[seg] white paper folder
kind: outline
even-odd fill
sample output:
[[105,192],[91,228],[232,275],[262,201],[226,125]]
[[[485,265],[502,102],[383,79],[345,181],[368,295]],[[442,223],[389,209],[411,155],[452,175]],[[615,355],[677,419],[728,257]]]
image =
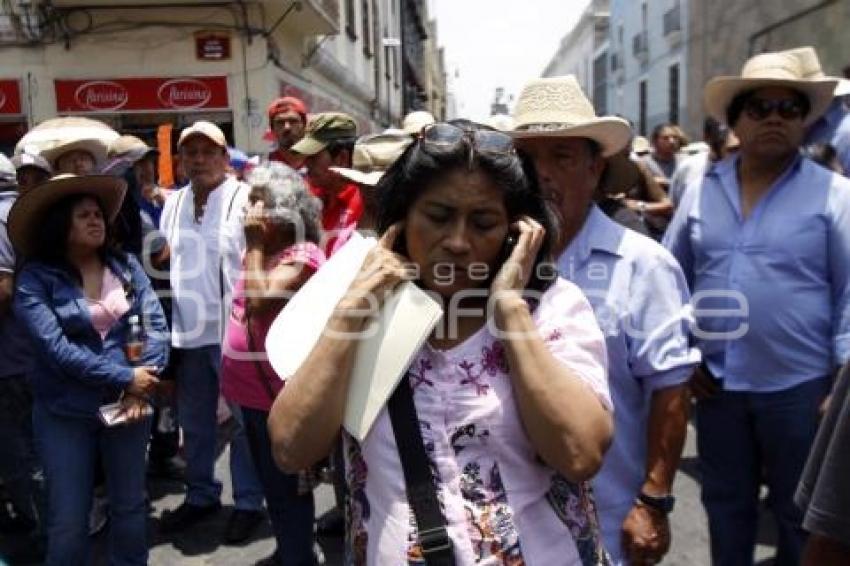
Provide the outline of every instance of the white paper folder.
[[[365,438],[378,414],[442,315],[442,307],[412,282],[403,282],[385,302],[380,312],[368,326],[359,342],[351,377],[343,424],[350,434],[361,441]],[[378,242],[373,238],[365,238],[355,233],[350,240],[325,263],[292,298],[274,321],[267,336],[266,345],[270,363],[278,375],[285,379],[295,373],[318,341],[337,303],[351,284],[369,251]]]

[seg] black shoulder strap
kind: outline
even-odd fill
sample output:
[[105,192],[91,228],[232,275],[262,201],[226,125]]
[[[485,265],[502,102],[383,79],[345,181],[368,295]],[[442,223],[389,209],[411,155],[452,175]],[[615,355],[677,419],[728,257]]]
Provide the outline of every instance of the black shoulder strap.
[[427,566],[454,566],[455,562],[452,544],[438,498],[429,460],[425,450],[408,376],[406,374],[388,401],[388,410],[399,451],[405,482],[408,500],[416,520],[419,540]]

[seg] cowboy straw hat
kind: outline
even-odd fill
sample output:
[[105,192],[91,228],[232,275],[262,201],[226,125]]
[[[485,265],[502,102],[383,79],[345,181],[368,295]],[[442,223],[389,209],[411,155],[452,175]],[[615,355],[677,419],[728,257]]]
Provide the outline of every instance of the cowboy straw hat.
[[801,54],[793,51],[763,53],[750,58],[744,65],[739,76],[723,76],[712,78],[706,85],[704,91],[704,101],[708,113],[720,122],[726,123],[726,110],[735,97],[745,92],[768,87],[783,87],[792,89],[801,93],[810,101],[810,111],[803,121],[804,126],[809,126],[829,108],[838,81],[828,78],[807,78],[804,59]]
[[352,168],[330,167],[331,170],[351,181],[362,185],[375,186],[387,171],[413,141],[412,137],[403,131],[397,132],[385,132],[359,139],[355,145],[352,157]]
[[574,75],[537,79],[527,84],[520,94],[514,110],[514,130],[509,134],[516,139],[535,138],[588,138],[598,143],[602,149],[602,157],[608,157],[618,152],[631,140],[632,132],[627,120],[615,117],[598,117],[591,103],[582,91]]
[[89,195],[100,201],[110,222],[114,221],[121,207],[127,188],[126,182],[118,177],[107,175],[78,176],[71,174],[59,174],[42,184],[19,196],[10,210],[7,224],[9,237],[14,247],[25,255],[30,253],[35,234],[40,228],[41,218],[50,206],[71,195]]
[[109,144],[118,138],[119,134],[106,124],[100,121],[82,117],[71,116],[48,119],[35,126],[20,139],[15,148],[15,155],[26,152],[41,154],[51,165],[55,165],[55,160],[63,154],[76,149],[87,151],[94,157],[96,170],[100,170],[105,165]]
[[803,76],[807,79],[830,79],[839,81],[833,93],[834,97],[844,96],[850,93],[850,80],[835,76],[827,76],[823,71],[818,57],[814,48],[810,46],[806,46],[783,51],[789,53],[799,58],[803,67]]

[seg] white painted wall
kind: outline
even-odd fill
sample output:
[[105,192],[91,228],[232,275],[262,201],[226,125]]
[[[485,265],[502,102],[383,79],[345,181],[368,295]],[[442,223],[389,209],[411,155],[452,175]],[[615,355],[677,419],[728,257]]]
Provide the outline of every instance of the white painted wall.
[[[609,113],[622,115],[630,120],[638,127],[639,115],[639,85],[641,81],[647,81],[647,135],[656,124],[669,121],[669,66],[679,63],[679,116],[681,124],[687,117],[688,96],[686,90],[686,83],[688,0],[681,0],[681,39],[675,46],[663,33],[663,14],[675,4],[677,0],[611,0],[609,61],[613,53],[619,53],[624,66],[620,73],[609,76]],[[633,54],[633,37],[644,29],[641,5],[646,5],[646,29],[648,36],[648,53],[644,62]]]

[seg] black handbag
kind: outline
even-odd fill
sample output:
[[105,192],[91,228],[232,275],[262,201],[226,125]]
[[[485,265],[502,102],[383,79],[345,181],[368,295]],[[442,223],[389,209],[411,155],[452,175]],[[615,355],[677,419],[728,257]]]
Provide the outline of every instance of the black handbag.
[[425,449],[408,377],[406,374],[388,402],[388,410],[402,465],[408,501],[416,520],[419,541],[427,566],[455,566],[455,561],[452,542],[446,527],[446,521],[438,499],[430,464]]

